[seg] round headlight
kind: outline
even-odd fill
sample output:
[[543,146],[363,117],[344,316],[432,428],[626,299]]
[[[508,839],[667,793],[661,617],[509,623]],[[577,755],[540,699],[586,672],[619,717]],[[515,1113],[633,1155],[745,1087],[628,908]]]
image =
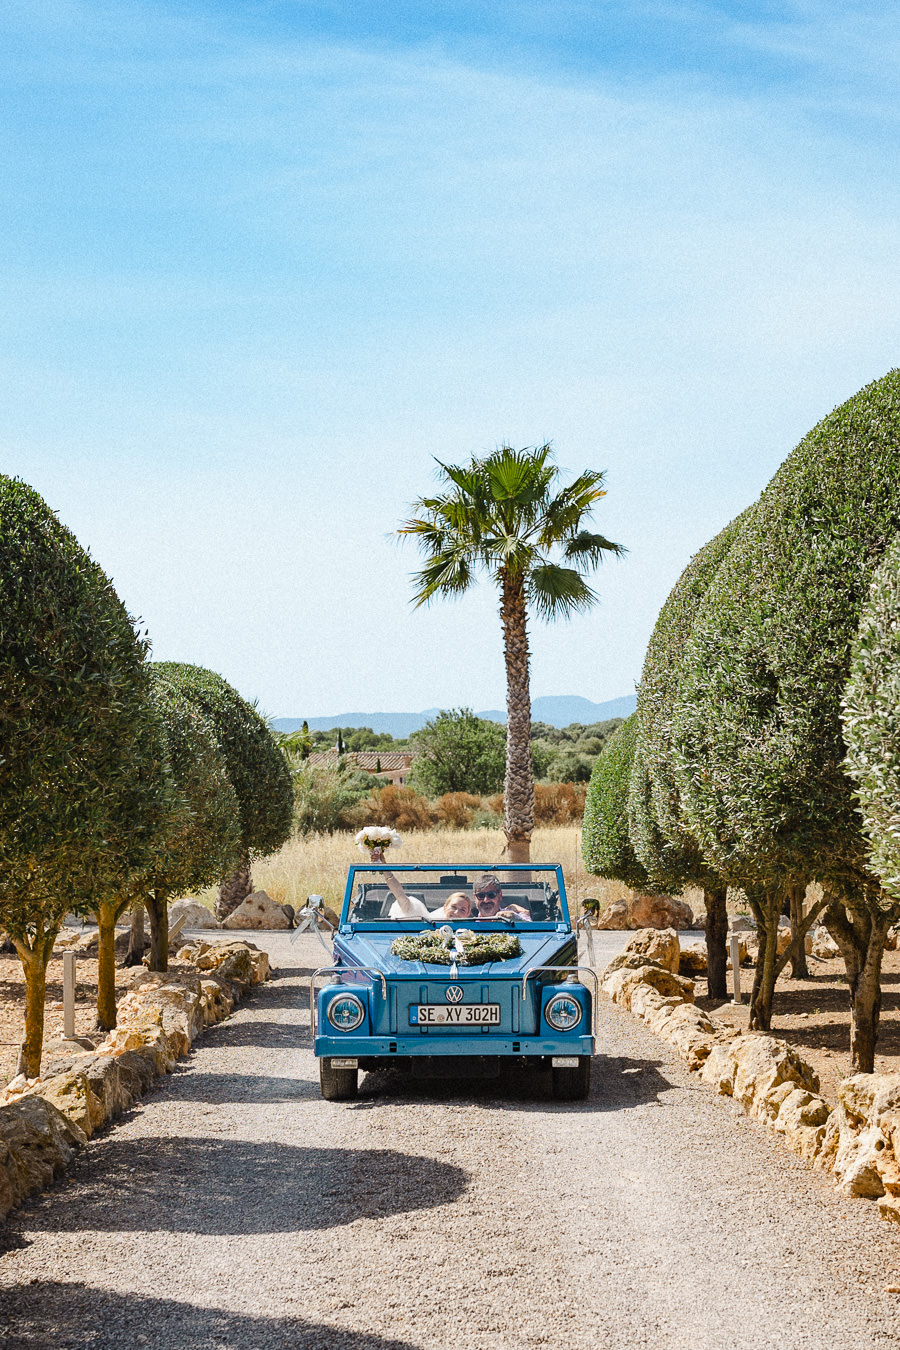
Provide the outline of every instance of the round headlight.
[[327,1016],[330,1023],[338,1030],[344,1032],[349,1032],[358,1028],[363,1021],[365,1016],[364,1006],[359,998],[352,994],[344,994],[332,999],[329,1003],[327,1009]]
[[581,1021],[583,1014],[583,1008],[579,1001],[569,994],[562,994],[554,997],[548,1001],[545,1011],[546,1018],[551,1027],[559,1031],[570,1031]]

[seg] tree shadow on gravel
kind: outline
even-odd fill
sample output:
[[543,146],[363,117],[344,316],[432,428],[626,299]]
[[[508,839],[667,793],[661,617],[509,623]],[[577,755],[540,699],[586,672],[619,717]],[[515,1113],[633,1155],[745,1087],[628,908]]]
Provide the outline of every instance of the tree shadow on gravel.
[[587,1101],[561,1102],[553,1099],[551,1074],[547,1070],[531,1069],[505,1070],[497,1077],[488,1079],[444,1077],[436,1078],[416,1077],[409,1073],[391,1070],[372,1072],[363,1079],[358,1103],[345,1109],[364,1110],[379,1106],[388,1106],[399,1100],[439,1103],[457,1100],[478,1101],[499,1109],[531,1110],[537,1112],[606,1112],[660,1103],[660,1094],[676,1087],[660,1070],[665,1068],[661,1061],[597,1055],[593,1058],[591,1088]]
[[280,1350],[288,1347],[292,1350],[414,1350],[410,1343],[307,1321],[289,1315],[262,1317],[199,1307],[172,1299],[123,1295],[78,1284],[48,1281],[11,1289],[0,1294],[0,1325],[4,1328],[1,1342],[5,1350],[116,1350],[139,1345],[149,1350]]
[[155,1096],[166,1101],[183,1101],[221,1105],[232,1103],[284,1103],[303,1100],[320,1100],[319,1080],[299,1079],[261,1074],[255,1075],[220,1073],[207,1073],[190,1070],[182,1073],[175,1072],[160,1083]]
[[226,1020],[206,1030],[202,1044],[233,1047],[251,1047],[271,1049],[294,1049],[302,1046],[309,1047],[309,1027],[295,1022],[282,1022],[246,1019],[239,1021]]
[[47,1200],[24,1212],[18,1226],[30,1232],[133,1231],[234,1235],[299,1232],[339,1227],[363,1218],[379,1218],[433,1208],[455,1201],[466,1189],[470,1176],[462,1168],[436,1160],[386,1149],[345,1150],[207,1138],[181,1139],[173,1137],[118,1140],[114,1135],[97,1142],[66,1184],[48,1193]]

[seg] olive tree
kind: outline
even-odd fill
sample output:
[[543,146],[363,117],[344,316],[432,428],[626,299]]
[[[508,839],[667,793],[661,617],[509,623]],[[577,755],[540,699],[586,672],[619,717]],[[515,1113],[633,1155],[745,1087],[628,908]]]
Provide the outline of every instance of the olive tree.
[[652,887],[646,870],[636,855],[629,835],[628,800],[638,734],[637,714],[632,714],[613,734],[606,743],[594,766],[587,793],[582,829],[582,852],[585,865],[589,871],[602,877],[621,881],[630,888],[642,890]]
[[127,907],[139,900],[145,904],[150,918],[150,969],[166,971],[168,962],[167,904],[169,900],[212,884],[236,863],[241,853],[238,805],[213,728],[182,693],[177,676],[161,674],[159,667],[150,666],[150,697],[161,729],[168,788],[165,811],[151,850],[140,869],[120,877],[118,887],[92,904],[99,930],[97,1013],[100,1027],[110,1028],[116,1025],[115,990],[115,923]]
[[709,994],[720,999],[727,994],[727,880],[708,862],[683,813],[673,763],[673,716],[685,648],[698,608],[714,575],[731,547],[741,518],[722,529],[688,564],[660,611],[647,648],[637,698],[638,748],[633,769],[628,804],[630,835],[634,851],[656,888],[676,893],[688,886],[700,886],[704,891]]
[[240,856],[236,868],[221,882],[216,909],[217,918],[225,919],[251,891],[251,863],[254,856],[264,856],[278,849],[290,835],[293,815],[293,786],[289,765],[269,726],[256,709],[217,673],[184,663],[160,663],[155,667],[162,676],[176,680],[182,696],[205,716],[215,734],[237,802],[240,822]]
[[165,790],[162,750],[148,695],[146,649],[107,577],[35,491],[17,479],[0,476],[0,921],[17,949],[25,974],[25,1028],[19,1068],[32,1078],[39,1073],[42,1047],[46,968],[66,911],[85,908],[120,868],[136,869],[146,860],[158,826]]
[[451,792],[467,792],[479,795],[489,795],[501,790],[504,779],[506,755],[506,730],[503,724],[476,716],[469,707],[442,711],[419,731],[409,737],[409,746],[416,756],[409,779],[410,785],[432,798]]
[[[872,1006],[872,1030],[877,1033],[880,1010],[881,931],[900,917],[900,728],[897,714],[900,707],[900,535],[889,547],[873,579],[852,649],[850,672],[843,703],[844,736],[847,750],[845,767],[855,786],[863,832],[869,845],[869,865],[881,885],[867,891],[864,903],[829,914],[829,926],[842,951],[854,995],[859,998],[861,983]],[[859,952],[873,951],[868,962],[859,960]]]
[[[744,521],[698,608],[687,647],[674,718],[677,781],[687,821],[709,862],[731,882],[744,886],[760,927],[760,954],[750,1015],[754,1025],[768,1028],[778,960],[776,954],[777,919],[785,896],[814,878],[821,883],[836,916],[838,904],[865,911],[876,879],[868,864],[868,847],[844,765],[841,698],[850,667],[851,648],[874,569],[900,526],[900,372],[895,371],[865,388],[820,422],[788,457]],[[854,1066],[871,1069],[875,1048],[871,983],[863,979],[852,994]],[[861,968],[875,966],[883,939],[883,925],[875,923],[851,936]]]

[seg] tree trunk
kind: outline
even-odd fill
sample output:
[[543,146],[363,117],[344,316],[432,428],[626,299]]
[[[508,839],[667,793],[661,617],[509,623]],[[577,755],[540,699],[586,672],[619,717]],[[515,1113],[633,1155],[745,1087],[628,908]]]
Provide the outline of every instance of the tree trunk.
[[16,940],[15,944],[23,967],[25,982],[24,1018],[24,1036],[18,1057],[17,1072],[23,1072],[27,1078],[37,1078],[40,1073],[43,1040],[46,987],[46,969],[59,927],[50,933],[35,937],[31,948]]
[[150,943],[149,970],[164,972],[168,969],[168,916],[166,899],[155,896],[147,896],[146,905],[150,923]]
[[759,949],[750,1002],[749,1026],[751,1030],[769,1031],[771,1027],[772,1007],[775,983],[777,976],[777,931],[782,899],[763,894],[757,898],[748,895],[757,926]]
[[123,963],[127,967],[131,967],[141,964],[146,943],[144,922],[145,914],[145,909],[143,901],[136,901],[133,906],[131,914],[131,924],[128,948]]
[[116,1025],[115,966],[115,925],[118,912],[117,905],[105,904],[98,907],[95,912],[98,923],[98,983],[96,1007],[97,1011],[97,1026],[103,1030],[112,1030]]
[[534,785],[531,755],[531,712],[526,600],[523,579],[502,568],[501,573],[501,614],[507,682],[507,734],[504,794],[506,847],[506,861],[527,864],[530,860],[530,845],[534,822]]
[[881,1007],[881,968],[886,938],[891,920],[879,909],[849,908],[834,901],[825,911],[824,924],[841,950],[848,979],[851,1009],[851,1062],[854,1072],[874,1073],[874,1061]]
[[712,998],[727,998],[727,947],[728,923],[726,903],[727,889],[723,887],[715,890],[704,889],[704,897],[706,913],[706,924],[705,929],[708,969],[708,995]]
[[809,979],[809,972],[805,947],[805,934],[798,940],[803,921],[803,906],[806,890],[805,884],[797,884],[789,887],[790,913],[792,944],[795,948],[791,960],[791,979]]
[[234,873],[220,883],[215,909],[216,918],[221,922],[233,912],[252,891],[251,865],[249,855],[243,855]]

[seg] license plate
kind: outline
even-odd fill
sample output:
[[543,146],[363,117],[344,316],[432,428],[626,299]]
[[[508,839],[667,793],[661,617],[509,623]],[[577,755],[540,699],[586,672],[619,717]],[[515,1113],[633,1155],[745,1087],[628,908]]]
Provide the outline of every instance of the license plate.
[[409,1011],[410,1025],[439,1025],[488,1026],[500,1024],[500,1003],[466,1004],[455,1006],[431,1005],[411,1005]]
[[574,1056],[557,1056],[552,1058],[552,1068],[575,1068],[579,1067],[579,1058]]

